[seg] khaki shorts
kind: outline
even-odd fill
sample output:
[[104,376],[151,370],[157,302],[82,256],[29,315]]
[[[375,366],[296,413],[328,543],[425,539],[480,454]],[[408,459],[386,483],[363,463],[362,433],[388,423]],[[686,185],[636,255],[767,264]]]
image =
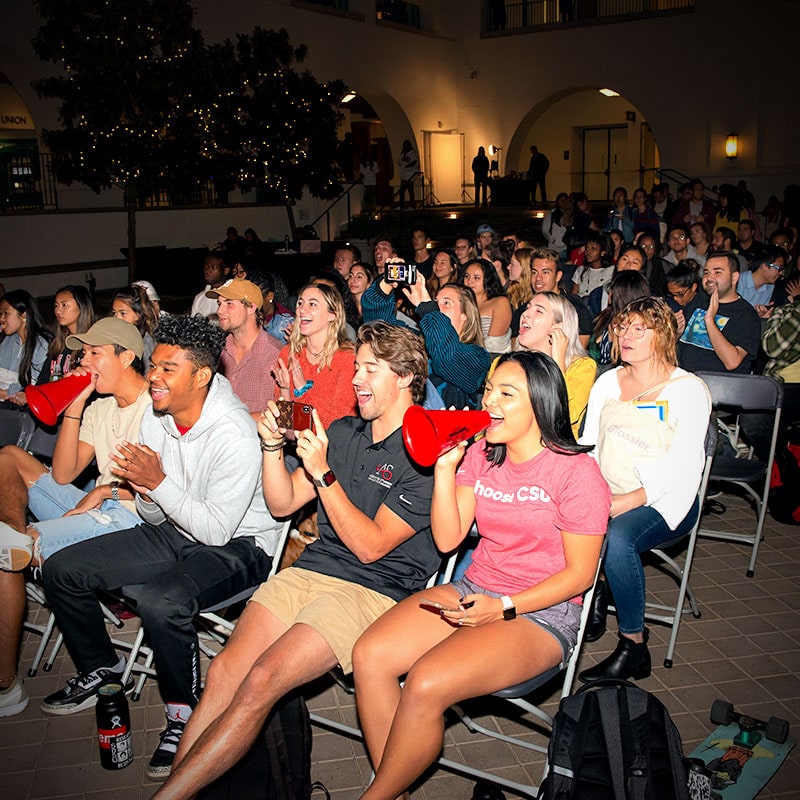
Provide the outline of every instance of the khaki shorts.
[[264,606],[288,627],[300,623],[310,626],[322,636],[331,648],[345,673],[352,672],[352,649],[356,641],[367,627],[386,611],[396,604],[394,600],[375,591],[354,583],[293,566],[283,570],[261,585],[250,600]]

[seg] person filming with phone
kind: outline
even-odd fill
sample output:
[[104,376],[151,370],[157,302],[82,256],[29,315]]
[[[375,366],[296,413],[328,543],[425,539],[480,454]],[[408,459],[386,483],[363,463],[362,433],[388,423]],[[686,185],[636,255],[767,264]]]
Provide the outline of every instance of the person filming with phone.
[[379,321],[360,329],[352,386],[360,417],[343,417],[326,428],[316,408],[312,412],[313,427],[294,431],[302,468],[289,473],[284,460],[285,428],[279,425],[280,409],[270,402],[259,423],[263,463],[263,491],[269,508],[278,518],[290,515],[313,499],[317,499],[320,539],[308,546],[296,562],[261,585],[245,609],[228,644],[211,663],[204,695],[187,726],[171,777],[156,798],[189,798],[240,760],[249,749],[276,701],[289,691],[316,678],[338,665],[346,672],[351,671],[351,650],[356,639],[378,616],[404,598],[423,587],[440,562],[430,531],[431,473],[412,464],[403,446],[401,423],[406,410],[422,400],[427,374],[427,356],[420,339],[410,331]]

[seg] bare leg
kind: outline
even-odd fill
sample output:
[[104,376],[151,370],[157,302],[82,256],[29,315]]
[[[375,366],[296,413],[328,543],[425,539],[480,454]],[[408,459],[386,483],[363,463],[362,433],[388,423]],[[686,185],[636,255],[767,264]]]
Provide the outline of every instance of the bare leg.
[[561,648],[554,638],[530,621],[521,619],[489,623],[476,628],[461,628],[419,659],[409,673],[374,782],[362,796],[369,800],[393,800],[413,782],[435,759],[442,745],[444,729],[444,711],[453,703],[467,698],[488,694],[542,672],[554,665],[562,658]]
[[226,707],[195,741],[169,779],[154,797],[176,800],[193,797],[198,791],[237,763],[250,747],[276,701],[293,689],[315,679],[336,665],[337,659],[323,637],[307,625],[295,624],[257,659]]

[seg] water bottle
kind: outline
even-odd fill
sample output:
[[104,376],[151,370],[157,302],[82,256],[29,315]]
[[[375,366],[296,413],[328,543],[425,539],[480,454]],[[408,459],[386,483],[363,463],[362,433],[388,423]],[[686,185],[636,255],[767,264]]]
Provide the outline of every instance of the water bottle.
[[97,730],[101,764],[103,768],[110,770],[118,770],[128,766],[133,761],[131,728],[128,704],[121,683],[108,683],[99,688],[96,709]]
[[288,252],[290,248],[290,240],[288,234],[285,237],[284,249],[286,253],[287,252]]

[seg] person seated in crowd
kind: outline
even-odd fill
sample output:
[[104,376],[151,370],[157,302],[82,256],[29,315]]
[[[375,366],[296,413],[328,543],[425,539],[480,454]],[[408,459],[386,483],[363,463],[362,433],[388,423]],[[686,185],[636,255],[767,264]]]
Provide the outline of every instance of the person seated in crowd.
[[159,321],[158,311],[151,302],[145,289],[137,284],[133,284],[128,287],[116,293],[112,301],[111,316],[117,318],[134,325],[142,337],[144,345],[144,353],[142,358],[146,370],[149,365],[151,355],[155,347],[153,333]]
[[259,425],[263,454],[263,490],[270,508],[276,516],[286,517],[312,500],[317,500],[320,539],[306,548],[298,560],[263,584],[245,609],[227,645],[210,664],[206,688],[184,736],[171,778],[155,796],[161,800],[194,797],[198,790],[229,769],[247,752],[275,702],[288,692],[320,676],[337,665],[350,673],[353,643],[372,622],[399,601],[422,588],[440,561],[430,533],[430,508],[433,480],[429,470],[420,470],[406,454],[400,425],[407,409],[422,400],[427,373],[427,357],[420,337],[407,329],[379,321],[361,327],[352,388],[357,398],[360,418],[348,417],[335,421],[326,429],[315,410],[312,429],[297,432],[297,452],[303,467],[289,474],[283,458],[284,430],[277,425],[277,408],[270,402]]
[[734,240],[738,238],[738,229],[741,220],[748,219],[747,213],[742,206],[740,194],[734,185],[728,184],[721,184],[718,190],[718,207],[712,232],[715,232],[724,226],[732,231]]
[[[633,197],[633,220],[634,234],[649,232],[655,235],[660,234],[660,225],[661,221],[658,214],[651,206],[646,190],[642,187],[638,187],[634,192]],[[634,237],[632,236],[626,241],[632,241]]]
[[345,331],[345,312],[341,294],[332,286],[314,283],[301,288],[296,307],[296,319],[287,345],[282,348],[274,373],[276,385],[275,396],[288,400],[298,400],[313,405],[326,425],[341,417],[356,414],[356,401],[345,377],[352,374],[355,355],[353,342],[347,338]]
[[760,259],[753,264],[750,270],[741,271],[736,288],[738,295],[752,305],[761,319],[769,319],[777,305],[782,305],[786,298],[783,292],[775,296],[776,285],[783,275],[785,266],[784,259],[779,256],[774,261],[767,258]]
[[[279,276],[271,272],[251,269],[244,275],[235,276],[243,279],[247,278],[260,289],[263,298],[262,307],[263,318],[262,327],[273,338],[285,344],[288,340],[294,320],[294,313],[284,304],[289,302],[286,288]],[[279,293],[283,296],[283,300],[279,299]]]
[[[596,288],[588,297],[587,303],[594,318],[608,306],[611,283],[616,275],[628,271],[642,272],[646,259],[643,249],[637,245],[632,244],[624,246],[614,273],[610,281],[602,286]],[[648,294],[653,294],[652,289]],[[663,276],[661,281],[663,285]]]
[[385,236],[381,236],[375,240],[373,253],[375,266],[378,273],[383,273],[387,261],[392,258],[396,258],[398,254],[397,248],[393,240]]
[[757,260],[764,257],[766,249],[764,244],[755,239],[755,224],[750,218],[740,220],[738,231],[738,244],[737,251],[738,255],[744,258],[748,265],[752,265]]
[[622,249],[625,245],[625,241],[621,232],[617,230],[613,230],[608,234],[609,250],[609,263],[616,266],[621,254]]
[[495,232],[491,225],[487,224],[480,224],[476,231],[476,249],[478,258],[484,257],[483,253],[488,247],[494,243],[495,239]]
[[345,319],[345,329],[347,338],[354,343],[356,339],[356,333],[361,323],[361,318],[355,300],[352,296],[348,286],[347,280],[343,279],[337,272],[327,269],[312,275],[309,279],[309,284],[320,285],[326,285],[336,290],[341,298],[344,309]]
[[359,262],[352,265],[347,279],[347,283],[351,297],[358,311],[359,319],[359,324],[363,323],[363,313],[361,305],[361,299],[368,286],[372,283],[376,276],[375,270],[371,265],[364,262]]
[[709,226],[703,221],[699,221],[692,224],[689,229],[690,237],[690,243],[697,253],[703,256],[707,256],[709,254],[711,242],[711,232]]
[[432,275],[433,263],[433,256],[429,248],[431,243],[431,239],[429,231],[424,226],[418,226],[412,229],[411,242],[411,246],[413,253],[412,261],[427,280]]
[[462,275],[466,264],[478,257],[475,243],[471,237],[465,236],[456,239],[454,243],[454,252],[460,266],[460,270]]
[[588,400],[590,390],[596,375],[596,364],[580,343],[578,331],[578,315],[571,303],[562,295],[550,292],[535,294],[521,317],[517,348],[523,351],[542,352],[552,357],[563,374],[567,391],[569,415],[573,434],[577,436]]
[[602,286],[611,278],[614,272],[614,266],[608,263],[607,254],[608,247],[604,237],[594,234],[589,236],[585,244],[584,263],[575,273],[573,277],[572,292],[585,300],[595,288]]
[[[428,292],[423,277],[418,273],[416,283],[402,289],[414,309],[429,357],[430,380],[446,406],[477,408],[480,401],[480,393],[490,365],[490,356],[484,348],[477,302],[472,290],[460,284],[449,284],[442,287],[433,301]],[[393,294],[396,285],[380,279],[368,287],[363,299],[366,323],[378,319],[397,324]]]
[[[232,277],[233,263],[229,263],[223,251],[213,251],[207,255],[204,261],[203,273],[206,284],[205,288],[194,297],[190,312],[191,317],[200,316],[216,322],[217,302],[206,295],[208,291],[220,286]],[[239,277],[246,277],[246,273],[238,276]]]
[[709,249],[709,255],[716,252],[733,252],[738,259],[741,271],[747,269],[747,261],[743,256],[739,256],[736,252],[738,244],[733,229],[726,227],[719,227],[712,233],[712,240]]
[[695,222],[704,221],[710,230],[713,229],[716,217],[716,209],[712,203],[704,197],[705,187],[703,181],[695,178],[690,184],[687,198],[683,200],[678,207],[672,220],[670,226],[678,225],[689,226]]
[[[68,352],[82,351],[82,361],[72,374],[90,375],[89,383],[65,410],[49,469],[28,452],[12,445],[0,449],[0,563],[5,571],[0,573],[0,676],[13,676],[0,681],[0,717],[22,712],[30,700],[21,680],[15,677],[21,628],[25,609],[25,580],[19,571],[31,563],[40,567],[46,558],[76,542],[135,526],[141,521],[135,511],[132,489],[110,472],[114,464],[109,455],[122,441],[138,438],[139,423],[150,401],[143,373],[141,336],[134,327],[114,319],[102,319],[85,332],[69,336],[64,344]],[[71,484],[95,458],[99,474],[94,487],[86,493]],[[95,392],[105,396],[86,407],[87,400]],[[37,520],[27,526],[26,508]]]
[[118,656],[109,637],[95,591],[143,583],[136,607],[153,649],[159,687],[168,721],[146,771],[151,780],[164,780],[170,772],[179,739],[199,697],[201,683],[198,644],[192,617],[199,611],[257,585],[267,577],[277,544],[279,526],[266,509],[261,483],[261,456],[254,421],[217,368],[226,337],[222,331],[199,318],[171,316],[159,323],[148,379],[152,406],[143,415],[138,441],[133,430],[112,456],[114,474],[135,492],[136,508],[143,521],[134,527],[70,546],[46,558],[43,569],[43,587],[78,673],[61,689],[42,700],[43,713],[66,716],[96,704],[98,688],[120,680],[125,666],[125,656]]
[[609,283],[608,296],[608,305],[595,317],[593,330],[588,349],[589,354],[599,366],[605,367],[612,364],[612,352],[613,336],[610,328],[612,320],[632,301],[644,297],[649,297],[651,293],[648,285],[642,273],[634,270],[626,270],[616,274]]
[[19,289],[7,292],[0,301],[0,331],[3,335],[0,344],[0,400],[9,400],[18,405],[26,404],[24,390],[26,386],[36,383],[46,359],[52,334],[43,319],[33,296],[25,290]]
[[546,213],[542,221],[542,231],[547,243],[547,248],[557,253],[560,259],[566,258],[567,252],[565,238],[568,231],[572,224],[572,200],[566,192],[561,192],[556,196],[555,207]]
[[683,331],[686,324],[686,318],[682,309],[693,301],[698,292],[703,293],[701,282],[702,268],[699,263],[693,259],[685,259],[666,273],[666,288],[665,297],[668,304],[675,314],[678,325],[679,331]]
[[216,298],[218,305],[217,315],[220,329],[228,334],[220,359],[219,371],[230,383],[234,393],[247,407],[253,417],[257,420],[266,403],[275,396],[275,384],[272,371],[278,360],[283,343],[269,335],[263,328],[263,298],[259,287],[249,280],[233,279],[207,294]]
[[572,196],[572,203],[573,209],[572,220],[572,229],[578,233],[588,237],[591,232],[600,232],[600,228],[591,215],[589,210],[590,206],[588,196],[582,192],[575,192]]
[[431,277],[428,280],[426,285],[430,295],[434,300],[440,288],[449,283],[458,282],[459,263],[453,251],[442,249],[435,252]]
[[507,290],[507,295],[514,313],[521,308],[525,308],[533,296],[531,265],[534,249],[526,247],[516,249],[509,263],[509,286]]
[[361,261],[361,250],[356,246],[348,243],[340,246],[335,250],[332,267],[337,272],[347,281],[353,264]]
[[[703,381],[678,367],[676,355],[677,325],[672,311],[661,298],[642,298],[629,303],[612,321],[613,357],[622,364],[600,376],[591,390],[581,443],[595,446],[593,454],[612,493],[604,569],[606,581],[599,581],[585,638],[593,642],[605,633],[608,601],[612,598],[617,611],[619,630],[617,647],[607,658],[578,675],[583,683],[605,678],[640,679],[649,676],[652,667],[645,624],[645,578],[640,555],[690,531],[700,511],[697,495],[705,459],[705,440],[711,409],[711,397]],[[613,433],[622,430],[626,436]]]
[[468,263],[464,272],[464,284],[474,292],[479,307],[481,329],[483,337],[483,345],[489,353],[502,353],[510,350],[511,342],[511,334],[510,327],[512,315],[511,305],[502,287],[496,270],[493,264],[485,259],[479,258]]
[[439,585],[408,598],[380,617],[358,640],[353,655],[358,712],[376,778],[362,796],[368,800],[392,800],[401,796],[435,759],[443,744],[445,710],[454,703],[498,691],[565,662],[576,642],[583,593],[593,582],[608,516],[609,491],[594,461],[576,444],[568,424],[567,398],[563,378],[553,359],[541,353],[511,353],[501,357],[482,400],[493,421],[485,436],[466,449],[464,443],[439,458],[435,466],[431,524],[437,546],[446,553],[460,546],[475,520],[482,537],[465,576],[451,584]]
[[85,333],[95,322],[95,314],[88,289],[81,285],[67,285],[58,290],[54,299],[55,332],[49,346],[46,359],[37,381],[40,384],[59,379],[67,374],[79,361],[83,351],[80,346],[73,349],[67,347],[66,340],[68,336]]
[[629,242],[633,240],[634,232],[634,210],[629,206],[627,191],[625,187],[619,186],[612,191],[613,206],[608,213],[608,217],[602,232],[609,234],[613,231],[619,231],[622,236],[623,241]]
[[702,285],[705,293],[699,293],[684,307],[685,329],[679,329],[678,357],[680,366],[691,372],[705,371],[749,373],[751,365],[758,352],[761,330],[760,320],[754,308],[737,294],[736,287],[740,278],[738,258],[732,253],[713,253],[703,268]]
[[149,281],[145,280],[137,280],[130,285],[135,286],[139,286],[144,289],[149,300],[152,305],[158,319],[167,313],[160,307],[161,299],[153,284]]
[[671,226],[668,232],[667,241],[668,251],[664,257],[665,262],[670,266],[674,266],[686,258],[693,258],[701,264],[705,264],[706,257],[701,255],[696,251],[691,243],[689,231],[688,227],[682,224],[676,224]]
[[[583,347],[587,346],[592,329],[592,316],[583,300],[574,294],[561,291],[561,283],[563,274],[559,262],[558,254],[554,251],[545,249],[534,249],[531,255],[531,284],[533,293],[551,292],[563,295],[566,300],[572,304],[578,315],[579,339]],[[519,322],[526,307],[521,305],[513,314],[511,330],[514,344],[519,332]]]

